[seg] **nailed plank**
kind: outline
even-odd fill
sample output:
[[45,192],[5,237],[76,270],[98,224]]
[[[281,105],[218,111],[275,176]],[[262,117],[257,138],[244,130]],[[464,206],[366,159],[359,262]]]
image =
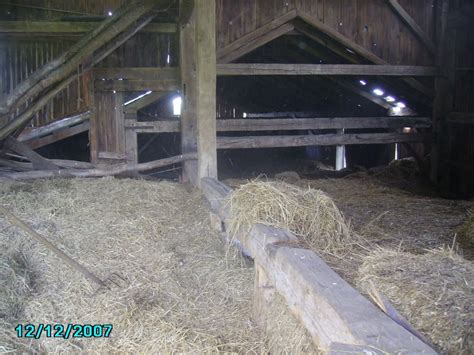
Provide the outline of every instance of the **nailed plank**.
[[426,134],[381,133],[368,133],[366,134],[335,134],[313,135],[266,136],[229,137],[218,137],[217,144],[218,149],[240,149],[263,148],[288,147],[297,147],[318,145],[322,146],[341,145],[379,144],[409,142],[426,142],[431,136]]
[[[81,34],[92,31],[100,25],[96,22],[80,22],[72,21],[73,22],[62,21],[0,21],[0,34],[22,34],[30,36],[38,34],[42,35],[63,34]],[[173,23],[150,23],[141,32],[158,33],[177,33],[177,24]]]
[[274,64],[252,63],[240,63],[238,64],[218,64],[217,69],[217,75],[224,76],[253,75],[353,75],[376,76],[435,76],[437,72],[436,67],[396,65],[367,65],[345,64]]
[[167,92],[176,91],[179,89],[179,84],[177,80],[97,80],[93,83],[96,91],[169,91]]
[[389,5],[393,10],[406,24],[411,31],[417,36],[430,52],[430,53],[434,55],[436,50],[434,42],[430,38],[426,33],[416,22],[401,5],[397,0],[388,0]]

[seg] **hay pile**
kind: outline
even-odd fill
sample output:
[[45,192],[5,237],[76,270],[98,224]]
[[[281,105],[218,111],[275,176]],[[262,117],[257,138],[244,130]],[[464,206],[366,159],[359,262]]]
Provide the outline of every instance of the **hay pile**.
[[368,293],[370,289],[370,282],[390,300],[398,311],[419,331],[426,336],[442,351],[449,354],[474,354],[474,332],[473,328],[474,304],[474,264],[458,255],[449,249],[435,249],[420,255],[386,249],[381,249],[375,251],[366,257],[359,271],[358,288]]
[[[147,353],[266,352],[264,337],[252,323],[253,270],[237,259],[226,259],[226,249],[210,227],[208,211],[199,193],[186,191],[184,186],[168,182],[154,182],[105,178],[40,181],[32,183],[1,182],[0,187],[0,203],[89,269],[102,279],[114,272],[120,274],[125,280],[124,286],[96,292],[96,286],[84,279],[82,275],[62,264],[58,258],[0,217],[0,298],[0,351],[37,352]],[[19,343],[12,331],[17,323],[41,323],[114,324],[110,339],[46,339]]]
[[255,223],[262,223],[290,230],[308,244],[310,248],[316,251],[338,254],[343,253],[351,242],[350,229],[345,219],[330,197],[321,191],[309,188],[303,189],[296,186],[282,182],[267,182],[256,180],[243,185],[233,192],[229,198],[230,210],[230,232],[233,236],[240,231],[248,229]]
[[468,217],[466,221],[456,230],[457,234],[457,240],[463,250],[463,254],[467,259],[474,260],[474,208],[468,212]]

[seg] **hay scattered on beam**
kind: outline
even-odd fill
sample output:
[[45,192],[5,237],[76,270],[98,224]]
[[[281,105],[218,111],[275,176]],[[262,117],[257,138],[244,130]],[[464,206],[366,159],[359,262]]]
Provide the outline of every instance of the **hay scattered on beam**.
[[474,330],[473,326],[474,304],[474,264],[458,255],[452,249],[437,249],[428,251],[424,254],[414,254],[386,249],[377,249],[367,256],[359,270],[358,288],[369,293],[371,283],[390,300],[398,311],[419,331],[424,335],[443,352],[450,354],[474,354]]
[[[199,192],[188,192],[183,185],[167,182],[142,181],[126,179],[103,178],[38,181],[33,183],[5,182],[0,183],[0,203],[102,279],[113,273],[118,273],[126,280],[121,286],[97,292],[96,287],[74,270],[62,264],[58,258],[10,225],[4,218],[0,218],[0,251],[2,288],[1,299],[7,302],[1,304],[0,325],[0,351],[55,353],[65,352],[108,353],[266,353],[265,339],[252,320],[253,269],[244,265],[240,259],[226,259],[226,248],[209,225],[209,212]],[[12,330],[19,323],[36,323],[114,324],[111,339],[81,339],[69,340],[44,338],[29,342],[19,342]]]
[[331,198],[321,191],[309,188],[303,189],[287,183],[255,180],[241,186],[231,194],[229,201],[230,207],[230,233],[235,236],[238,232],[248,230],[254,223],[263,223],[289,230],[299,237],[315,251],[339,254],[344,253],[352,243],[349,225]]

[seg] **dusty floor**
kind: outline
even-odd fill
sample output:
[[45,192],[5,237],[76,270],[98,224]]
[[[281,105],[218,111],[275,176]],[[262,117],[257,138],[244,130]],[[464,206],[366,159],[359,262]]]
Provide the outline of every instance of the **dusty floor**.
[[[56,257],[7,222],[4,218],[0,218],[0,278],[6,294],[0,294],[0,351],[29,351],[52,352],[69,351],[142,353],[147,352],[265,352],[264,339],[252,321],[253,268],[245,265],[240,258],[229,256],[226,248],[209,225],[209,214],[201,195],[195,191],[187,191],[184,186],[168,182],[106,179],[59,180],[30,183],[15,183],[3,182],[0,186],[0,203],[103,279],[112,273],[118,273],[125,281],[118,287],[97,291],[97,287],[66,266]],[[40,340],[16,338],[13,329],[18,323],[75,324],[114,324],[110,339],[51,339],[43,335]]]

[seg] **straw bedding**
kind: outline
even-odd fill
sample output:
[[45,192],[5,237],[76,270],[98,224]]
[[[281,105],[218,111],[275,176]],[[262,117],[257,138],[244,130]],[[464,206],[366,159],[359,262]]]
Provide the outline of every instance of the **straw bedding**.
[[248,230],[254,223],[263,223],[289,230],[302,239],[313,250],[338,254],[344,252],[351,240],[350,229],[343,216],[330,197],[321,191],[309,188],[305,189],[283,182],[276,182],[255,180],[241,186],[231,194],[229,199],[230,213],[230,233],[235,236],[237,232]]
[[[184,186],[168,182],[151,182],[105,178],[92,180],[81,179],[40,181],[32,183],[3,182],[0,186],[0,203],[25,221],[33,228],[103,279],[112,273],[118,273],[126,281],[119,287],[100,290],[37,243],[0,218],[0,351],[60,352],[64,351],[145,353],[170,352],[191,353],[214,352],[266,352],[264,338],[251,321],[251,297],[253,290],[253,270],[245,266],[239,258],[226,258],[226,249],[209,226],[207,209],[198,193],[186,191]],[[19,323],[32,323],[114,324],[111,339],[80,339],[72,340],[46,339],[20,342],[13,334],[13,327]]]
[[419,331],[430,339],[442,352],[450,354],[474,354],[474,264],[458,255],[449,249],[434,249],[422,254],[414,254],[387,249],[379,249],[374,251],[366,257],[359,271],[358,287],[368,293],[370,286],[370,282],[390,300],[401,314]]

